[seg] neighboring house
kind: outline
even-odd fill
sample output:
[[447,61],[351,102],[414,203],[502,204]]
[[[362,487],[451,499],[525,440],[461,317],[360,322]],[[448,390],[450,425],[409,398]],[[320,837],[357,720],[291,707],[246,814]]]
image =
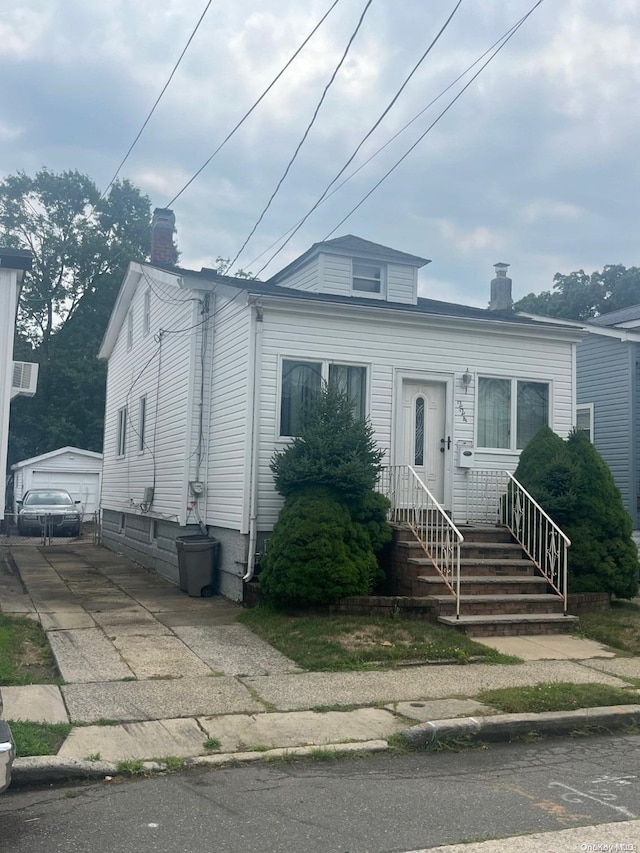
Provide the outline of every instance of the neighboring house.
[[575,401],[575,346],[582,332],[562,325],[519,317],[512,312],[507,265],[497,264],[489,310],[418,298],[417,272],[428,260],[350,236],[318,243],[267,282],[226,277],[210,269],[195,271],[166,265],[173,236],[173,213],[159,209],[154,221],[152,264],[131,263],[121,288],[99,354],[108,361],[102,500],[104,543],[173,579],[177,578],[176,536],[203,529],[220,540],[221,593],[237,601],[243,597],[243,578],[252,574],[255,556],[269,535],[283,502],[274,489],[269,463],[275,449],[283,448],[295,433],[299,403],[325,381],[338,384],[352,396],[357,413],[369,417],[388,464],[410,463],[454,519],[465,519],[469,466],[514,471],[520,450],[543,423],[565,437],[573,426]]
[[15,330],[15,321],[20,288],[24,272],[31,269],[32,256],[30,252],[7,248],[0,248],[0,526],[4,524],[5,510],[7,451],[9,427],[10,400],[19,394],[34,394],[37,377],[37,365],[13,361],[13,346]]
[[13,464],[12,469],[14,476],[13,482],[14,500],[14,511],[17,512],[16,502],[20,500],[28,489],[66,489],[74,500],[80,501],[80,509],[86,515],[96,513],[99,509],[102,469],[102,454],[68,446]]
[[583,326],[588,335],[578,344],[576,361],[577,379],[577,427],[585,430],[596,448],[608,464],[622,495],[624,506],[631,516],[636,532],[640,529],[639,503],[640,499],[640,304],[632,307],[601,315]]

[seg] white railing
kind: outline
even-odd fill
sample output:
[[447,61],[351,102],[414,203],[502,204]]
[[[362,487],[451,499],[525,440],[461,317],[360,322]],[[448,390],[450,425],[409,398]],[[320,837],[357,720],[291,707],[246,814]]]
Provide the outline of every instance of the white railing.
[[395,465],[382,467],[378,488],[391,502],[390,520],[397,523],[406,522],[412,530],[436,569],[456,599],[456,619],[460,614],[460,546],[465,539],[446,513],[411,466],[407,465]]
[[467,493],[467,523],[480,523],[501,524],[507,527],[524,551],[558,594],[563,598],[565,615],[567,611],[567,584],[569,539],[557,525],[510,472],[473,469],[468,472]]

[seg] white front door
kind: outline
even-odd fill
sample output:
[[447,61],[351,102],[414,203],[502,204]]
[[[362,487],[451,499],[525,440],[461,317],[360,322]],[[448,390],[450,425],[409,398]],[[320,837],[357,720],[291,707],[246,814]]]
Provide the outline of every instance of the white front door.
[[411,465],[437,501],[444,502],[444,489],[445,453],[447,438],[445,434],[446,383],[405,380],[403,384],[403,405],[402,444],[399,450],[399,463]]

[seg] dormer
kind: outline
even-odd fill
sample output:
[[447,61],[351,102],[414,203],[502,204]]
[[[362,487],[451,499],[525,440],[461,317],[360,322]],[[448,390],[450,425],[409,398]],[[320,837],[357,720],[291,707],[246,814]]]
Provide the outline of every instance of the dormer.
[[417,304],[417,270],[431,261],[396,250],[350,235],[346,236],[314,244],[310,249],[270,279],[269,284],[312,292],[396,303]]

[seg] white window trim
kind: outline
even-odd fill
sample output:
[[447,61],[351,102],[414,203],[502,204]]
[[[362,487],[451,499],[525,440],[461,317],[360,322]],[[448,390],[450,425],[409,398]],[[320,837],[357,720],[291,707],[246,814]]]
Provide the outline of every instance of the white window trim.
[[[551,428],[553,412],[553,381],[546,379],[518,376],[511,377],[500,374],[477,373],[476,382],[476,413],[474,431],[476,448],[480,451],[506,455],[519,456],[523,448],[517,448],[517,382],[527,382],[548,385],[548,424]],[[484,379],[499,379],[511,381],[510,438],[510,448],[481,446],[478,439],[480,381]]]
[[144,293],[143,314],[143,337],[149,336],[151,324],[151,291],[149,287]]
[[370,409],[371,391],[370,387],[372,370],[370,363],[340,359],[325,359],[287,354],[279,356],[277,393],[276,402],[277,413],[276,420],[276,430],[275,441],[285,444],[289,443],[295,436],[281,435],[281,420],[283,377],[283,365],[285,361],[295,361],[310,364],[321,364],[321,377],[323,384],[329,381],[329,365],[341,365],[351,367],[361,367],[366,370],[364,411],[365,409],[365,417],[370,417]]
[[126,455],[127,408],[123,407],[118,410],[117,415],[116,446],[116,458],[124,458]]
[[138,454],[144,454],[146,446],[145,437],[148,410],[147,401],[147,395],[145,394],[139,397],[138,404],[138,427],[137,446]]
[[[376,261],[363,258],[351,258],[351,271],[350,286],[351,294],[357,296],[364,298],[379,299],[386,299],[387,283],[387,265]],[[359,264],[378,267],[380,270],[380,292],[372,292],[355,289],[353,286],[354,277],[354,265]]]
[[131,350],[133,346],[133,313],[131,308],[127,315],[127,351]]
[[589,439],[592,444],[594,444],[594,403],[578,403],[576,406],[576,414],[574,427],[575,426],[577,430],[577,417],[578,411],[589,411]]

